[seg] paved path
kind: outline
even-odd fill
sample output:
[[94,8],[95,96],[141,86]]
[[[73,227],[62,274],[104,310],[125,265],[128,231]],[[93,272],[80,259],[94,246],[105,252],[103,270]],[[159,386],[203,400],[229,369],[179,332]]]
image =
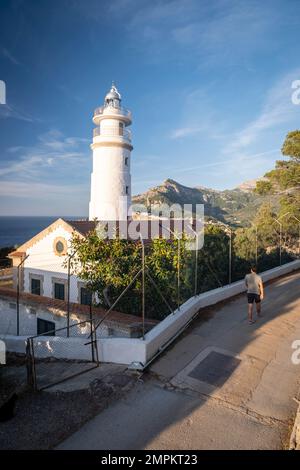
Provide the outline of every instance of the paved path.
[[245,312],[245,296],[240,296],[217,307],[206,309],[183,336],[157,361],[128,395],[102,412],[60,445],[60,449],[213,449],[278,449],[286,446],[297,407],[296,399],[300,383],[300,365],[293,365],[291,358],[293,341],[300,338],[300,273],[295,273],[279,280],[267,287],[263,308],[264,316],[253,325],[248,324]]

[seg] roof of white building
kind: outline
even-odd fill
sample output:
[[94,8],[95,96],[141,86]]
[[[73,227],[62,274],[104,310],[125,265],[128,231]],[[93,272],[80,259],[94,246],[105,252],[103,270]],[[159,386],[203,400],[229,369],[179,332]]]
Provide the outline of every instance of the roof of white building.
[[[184,225],[185,220],[176,219],[162,220],[158,219],[156,220],[139,220],[117,221],[101,221],[101,226],[106,229],[108,229],[108,223],[114,230],[115,228],[117,234],[127,232],[127,240],[136,240],[136,233],[141,232],[144,240],[149,242],[153,234],[153,229],[156,229],[156,236],[166,238],[166,236],[170,239],[174,238],[174,233],[182,233],[183,229],[188,234],[194,237],[194,224]],[[27,250],[40,240],[44,238],[59,226],[61,226],[70,233],[76,233],[81,236],[84,237],[97,228],[99,221],[79,220],[66,220],[62,218],[59,218],[43,230],[23,244],[16,250],[10,253],[8,257],[24,257]]]

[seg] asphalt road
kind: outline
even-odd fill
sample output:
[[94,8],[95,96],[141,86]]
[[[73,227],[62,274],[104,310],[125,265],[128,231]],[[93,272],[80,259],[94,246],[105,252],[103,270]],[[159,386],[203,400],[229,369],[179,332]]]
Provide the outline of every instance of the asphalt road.
[[300,273],[294,273],[278,280],[266,288],[266,297],[263,303],[263,318],[258,319],[253,325],[249,325],[246,316],[246,305],[244,296],[240,296],[219,306],[205,310],[188,330],[151,368],[125,397],[110,406],[62,443],[58,449],[160,449],[164,450],[183,449],[280,449],[286,447],[297,408],[297,400],[300,382],[300,365],[296,365],[291,361],[293,340],[300,339]]

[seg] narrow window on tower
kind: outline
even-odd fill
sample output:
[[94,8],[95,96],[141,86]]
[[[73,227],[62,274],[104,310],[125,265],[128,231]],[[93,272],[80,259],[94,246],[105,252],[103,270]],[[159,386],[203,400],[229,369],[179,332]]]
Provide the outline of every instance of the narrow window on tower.
[[122,136],[123,136],[123,128],[124,126],[122,122],[119,122],[119,135]]
[[128,157],[125,157],[125,166],[128,166]]
[[130,187],[126,186],[126,190],[125,191],[127,196],[129,193],[129,188]]

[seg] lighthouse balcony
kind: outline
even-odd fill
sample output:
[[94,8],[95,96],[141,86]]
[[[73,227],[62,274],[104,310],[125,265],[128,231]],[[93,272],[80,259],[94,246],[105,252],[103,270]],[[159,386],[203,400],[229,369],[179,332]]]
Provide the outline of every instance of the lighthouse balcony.
[[121,141],[124,141],[131,142],[131,131],[128,129],[123,128],[121,129],[117,129],[112,127],[110,128],[106,127],[102,130],[99,126],[93,130],[93,137],[102,141],[107,139],[108,140],[112,138],[117,139]]
[[95,124],[99,124],[101,120],[110,118],[114,118],[118,117],[118,118],[123,120],[126,125],[130,124],[132,120],[131,112],[127,109],[123,107],[119,106],[121,107],[114,106],[110,104],[111,105],[106,105],[99,107],[95,109],[93,117],[93,121]]

